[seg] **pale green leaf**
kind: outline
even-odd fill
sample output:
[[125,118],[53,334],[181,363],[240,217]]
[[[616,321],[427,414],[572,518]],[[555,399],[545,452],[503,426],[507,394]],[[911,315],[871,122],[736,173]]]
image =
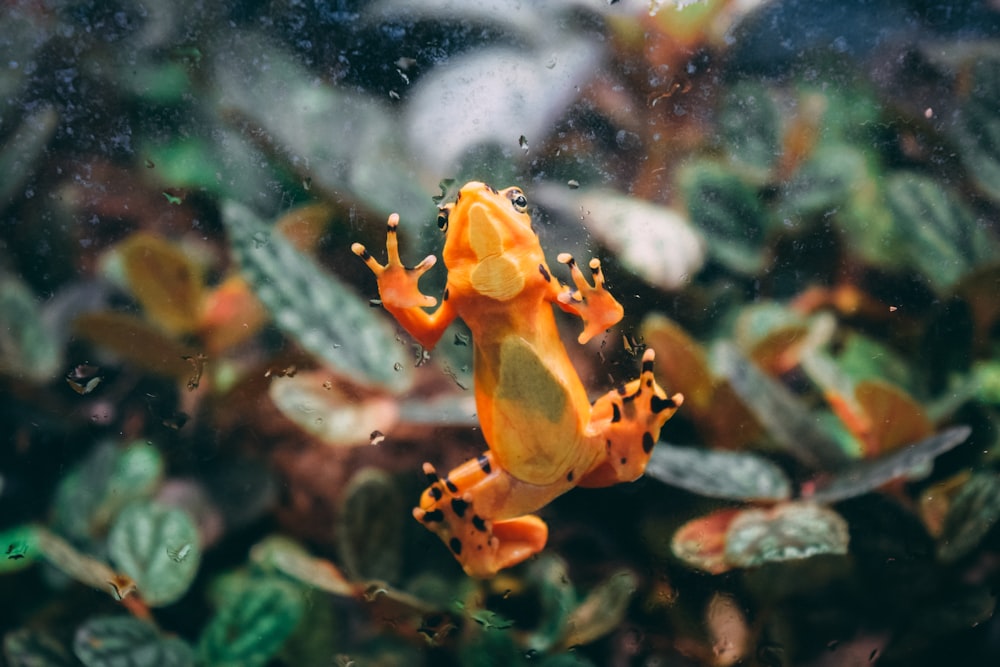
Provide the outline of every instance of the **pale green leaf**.
[[186,512],[154,503],[138,503],[129,506],[122,511],[113,525],[107,541],[111,557],[121,570],[133,578],[144,601],[151,606],[160,606],[172,603],[184,595],[197,573],[201,555],[197,528]]

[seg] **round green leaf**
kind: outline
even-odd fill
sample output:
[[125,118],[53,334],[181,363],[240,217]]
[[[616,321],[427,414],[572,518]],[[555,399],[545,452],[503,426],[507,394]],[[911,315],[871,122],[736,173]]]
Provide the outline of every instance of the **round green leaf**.
[[304,612],[304,603],[301,591],[293,584],[273,578],[245,577],[232,584],[223,597],[223,604],[203,632],[199,645],[199,652],[202,662],[216,667],[255,667],[266,664],[281,647],[296,627]]
[[764,268],[765,221],[763,210],[755,191],[734,172],[712,162],[702,161],[687,166],[679,172],[679,188],[683,195],[692,222],[708,238],[708,250],[722,264],[734,271],[751,274]]
[[849,540],[849,531],[846,521],[833,510],[811,503],[785,503],[770,510],[758,509],[743,510],[733,519],[726,534],[725,561],[735,567],[750,567],[772,562],[802,559],[824,554],[846,554]]
[[133,578],[142,597],[150,606],[162,606],[175,601],[184,595],[196,575],[200,560],[200,550],[197,528],[186,512],[154,503],[132,504],[120,513],[111,530],[108,543],[110,555],[121,570]]
[[768,89],[754,83],[741,83],[728,90],[720,115],[720,126],[723,145],[735,163],[761,177],[765,177],[781,152],[780,139],[780,115]]
[[74,641],[74,653],[86,667],[182,667],[194,665],[194,654],[190,647],[181,639],[161,637],[153,626],[130,616],[94,617],[78,629]]

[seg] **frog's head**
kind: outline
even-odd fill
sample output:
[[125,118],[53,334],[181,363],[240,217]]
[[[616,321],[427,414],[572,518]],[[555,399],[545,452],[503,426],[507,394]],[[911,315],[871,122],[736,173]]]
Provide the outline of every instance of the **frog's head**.
[[473,289],[482,294],[503,300],[516,294],[524,284],[523,276],[519,275],[518,261],[521,253],[540,251],[528,211],[527,200],[521,188],[514,187],[498,190],[484,183],[474,181],[463,185],[455,202],[441,206],[437,223],[447,236],[443,252],[444,261],[450,270],[464,265],[472,270]]

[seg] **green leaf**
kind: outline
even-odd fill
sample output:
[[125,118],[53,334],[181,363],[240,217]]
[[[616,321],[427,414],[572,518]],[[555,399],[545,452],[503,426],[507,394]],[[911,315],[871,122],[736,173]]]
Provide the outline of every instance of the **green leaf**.
[[63,363],[63,352],[53,331],[44,323],[39,305],[29,288],[19,278],[0,272],[0,373],[32,382],[43,382],[52,378]]
[[692,222],[707,238],[709,252],[722,264],[736,272],[750,274],[756,273],[764,267],[765,221],[763,210],[756,193],[734,172],[714,162],[700,161],[683,167],[678,174],[678,184]]
[[0,574],[21,570],[32,564],[42,555],[38,543],[36,526],[29,524],[23,524],[0,531]]
[[974,549],[1000,518],[1000,475],[992,472],[976,472],[969,479],[953,499],[944,521],[938,547],[938,556],[945,561],[955,561]]
[[969,427],[961,426],[948,429],[931,437],[903,446],[884,456],[854,462],[817,483],[814,492],[809,495],[809,499],[826,504],[838,502],[867,493],[893,480],[923,469],[938,456],[952,449],[966,440],[972,431]]
[[791,497],[791,482],[779,466],[758,455],[748,452],[713,451],[698,448],[682,447],[662,444],[654,448],[645,474],[664,483],[707,497],[738,500],[782,500]]
[[201,553],[197,528],[185,511],[150,502],[130,505],[120,513],[111,530],[108,540],[110,556],[121,570],[133,578],[142,597],[151,606],[161,606],[172,603],[184,595],[197,573]]
[[886,194],[899,229],[897,234],[904,242],[909,260],[928,280],[939,293],[947,292],[976,266],[996,261],[997,245],[956,194],[929,177],[914,173],[903,172],[892,175],[887,181]]
[[891,348],[867,336],[849,331],[840,341],[839,352],[836,357],[836,366],[856,382],[864,380],[884,380],[904,388],[911,388],[914,384],[912,370],[904,359]]
[[77,630],[74,640],[74,654],[88,667],[182,667],[195,665],[193,650],[181,639],[161,637],[153,626],[130,616],[115,616],[91,618]]
[[3,644],[3,651],[8,667],[70,667],[76,663],[66,648],[49,634],[27,628],[22,628],[5,634]]
[[391,582],[397,581],[400,575],[403,552],[402,548],[403,522],[410,519],[395,481],[388,473],[376,468],[365,468],[353,476],[346,488],[340,504],[337,537],[340,556],[348,573],[355,579],[374,579]]
[[172,139],[170,143],[150,145],[142,152],[155,167],[158,178],[166,185],[176,188],[202,189],[213,194],[221,194],[226,192],[218,176],[225,170],[212,152],[212,146],[203,140],[193,137]]
[[412,361],[407,358],[407,349],[396,341],[395,331],[386,318],[373,309],[347,286],[321,269],[313,259],[299,252],[284,238],[265,225],[248,209],[234,202],[226,202],[223,207],[223,221],[229,233],[233,253],[239,262],[248,283],[282,330],[294,339],[305,349],[342,374],[360,382],[380,386],[395,392],[403,392],[412,382]]
[[781,504],[770,510],[752,509],[742,511],[733,519],[726,533],[725,560],[735,567],[753,567],[764,563],[802,559],[824,554],[846,554],[849,540],[849,533],[846,521],[833,510],[811,503],[798,502]]
[[56,491],[54,513],[54,527],[63,534],[82,542],[86,542],[101,534],[121,508],[134,501],[149,497],[156,491],[162,479],[164,464],[156,447],[146,442],[138,441],[124,448],[111,441],[103,441],[95,446],[87,457],[62,479]]
[[972,68],[972,85],[970,94],[960,109],[958,121],[954,126],[954,134],[960,149],[960,156],[974,182],[986,194],[1000,203],[1000,59],[986,57],[976,61]]
[[879,185],[881,177],[876,166],[860,149],[844,144],[830,144],[819,147],[811,159],[797,172],[787,186],[779,211],[779,216],[787,226],[796,227],[805,219],[814,220],[831,214],[853,252],[874,266],[898,266],[902,261],[904,256],[891,212],[887,208]]
[[781,151],[781,119],[769,89],[756,83],[739,83],[727,91],[719,117],[722,145],[734,163],[740,167],[743,174],[748,170],[760,180],[766,178]]
[[304,612],[304,601],[302,591],[291,583],[272,577],[244,577],[229,583],[220,607],[203,632],[199,644],[199,655],[202,661],[215,667],[256,667],[264,665],[274,656],[295,629]]

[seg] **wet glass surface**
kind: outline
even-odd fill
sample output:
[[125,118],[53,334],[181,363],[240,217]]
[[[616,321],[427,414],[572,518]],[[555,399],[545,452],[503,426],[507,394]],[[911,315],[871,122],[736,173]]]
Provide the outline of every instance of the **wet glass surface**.
[[[0,576],[2,656],[11,665],[599,665],[986,665],[1000,657],[995,611],[1000,537],[1000,9],[995,2],[595,1],[65,2],[7,2],[0,12]],[[436,255],[418,289],[465,316],[425,349],[398,325],[395,293],[352,253],[353,242],[384,263],[386,220],[396,212],[403,263]],[[463,247],[479,275],[442,260],[442,228]],[[539,265],[532,243],[508,236],[528,215],[546,259]],[[619,323],[598,288],[592,256],[625,314]],[[509,562],[475,554],[519,543],[533,544]],[[505,190],[489,214],[490,190],[459,189],[472,180]],[[575,281],[562,253],[571,253],[586,275]],[[499,521],[537,510],[537,518],[500,527]],[[514,480],[499,497],[484,480]],[[598,333],[581,346],[582,316]],[[517,300],[523,284],[549,296]]]

